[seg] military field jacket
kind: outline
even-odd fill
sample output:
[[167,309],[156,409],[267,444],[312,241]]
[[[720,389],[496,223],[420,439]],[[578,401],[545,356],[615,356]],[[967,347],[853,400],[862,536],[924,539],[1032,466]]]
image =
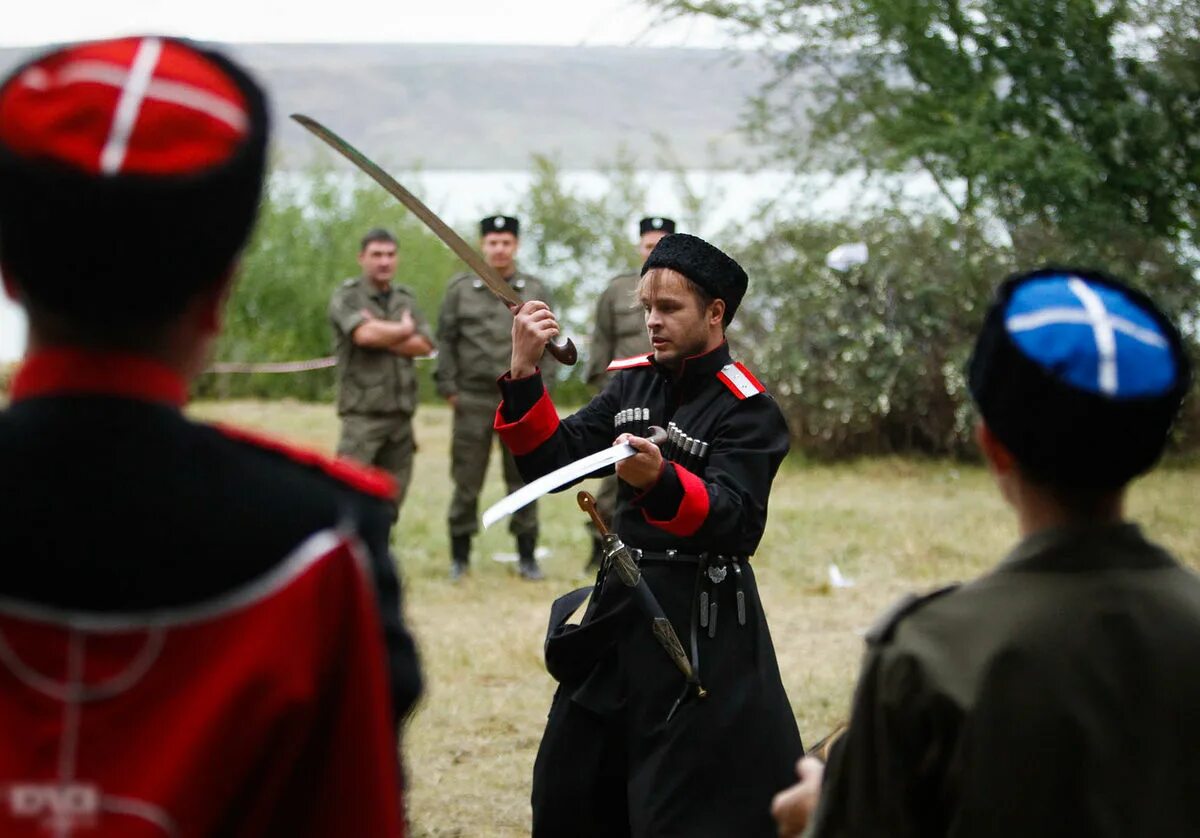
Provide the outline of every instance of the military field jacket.
[[355,345],[352,337],[354,330],[365,321],[364,309],[379,319],[398,321],[406,310],[412,315],[418,334],[431,339],[428,324],[416,305],[412,292],[403,285],[392,284],[390,294],[381,294],[367,277],[346,279],[333,294],[328,310],[334,332],[338,380],[338,413],[380,414],[393,413],[414,413],[417,403],[417,381],[413,359],[385,350]]
[[[439,349],[435,379],[439,394],[445,397],[462,392],[478,395],[494,395],[496,378],[507,369],[511,361],[512,341],[511,334],[513,318],[506,305],[475,274],[467,273],[453,277],[447,288],[438,319],[437,337]],[[514,291],[524,300],[536,299],[548,302],[546,286],[536,277],[517,271],[509,280]],[[544,369],[551,370],[553,361],[547,356],[543,361]]]
[[651,352],[651,348],[645,323],[644,310],[635,297],[640,275],[635,272],[614,277],[598,299],[594,315],[594,328],[588,354],[586,381],[594,387],[601,387],[613,375],[606,370],[611,361]]
[[994,572],[960,588],[902,602],[868,633],[868,646],[847,734],[833,747],[820,805],[809,834],[820,836],[1153,836],[1200,835],[1200,580],[1160,548],[1146,541],[1136,526],[1127,524],[1043,532],[1026,539]]

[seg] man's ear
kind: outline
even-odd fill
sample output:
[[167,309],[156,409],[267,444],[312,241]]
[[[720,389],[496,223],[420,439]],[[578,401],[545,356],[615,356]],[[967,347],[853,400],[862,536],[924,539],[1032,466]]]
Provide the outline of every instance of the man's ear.
[[726,307],[726,303],[723,299],[717,298],[712,301],[709,306],[708,317],[709,322],[714,324],[723,326]]
[[994,434],[981,418],[976,425],[976,440],[990,469],[997,475],[1005,475],[1015,471],[1016,461],[1012,454]]

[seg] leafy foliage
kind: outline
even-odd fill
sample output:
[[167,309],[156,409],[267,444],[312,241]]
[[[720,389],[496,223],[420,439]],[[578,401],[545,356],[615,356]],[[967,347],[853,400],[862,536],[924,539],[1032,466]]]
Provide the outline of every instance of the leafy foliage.
[[[892,451],[960,452],[966,448],[968,407],[961,371],[990,288],[1009,271],[1050,262],[1107,268],[1142,286],[1194,332],[1200,305],[1197,241],[1200,223],[1200,7],[1186,0],[1153,3],[1131,0],[842,0],[646,0],[668,16],[702,15],[720,21],[774,61],[775,74],[747,113],[747,127],[774,150],[774,158],[801,172],[814,166],[844,172],[922,174],[934,181],[941,205],[887,210],[866,218],[816,219],[804,216],[764,219],[765,233],[748,236],[744,256],[756,279],[755,299],[742,317],[754,352],[793,419],[793,431],[809,453],[831,456]],[[842,275],[819,261],[836,244],[860,239],[870,244],[871,262]],[[1200,413],[1193,403],[1186,426],[1196,440]]]
[[[1200,217],[1200,41],[1194,2],[1142,3],[1119,0],[758,0],[736,3],[647,0],[669,15],[702,15],[720,19],[764,48],[776,65],[774,81],[759,95],[749,126],[773,146],[779,159],[804,167],[815,160],[844,167],[928,172],[959,216],[975,222],[981,216],[997,217],[1015,241],[1030,227],[1056,227],[1065,241],[1095,246],[1110,264],[1137,272],[1139,248],[1117,250],[1107,244],[1195,238]],[[813,136],[796,131],[811,116]]]

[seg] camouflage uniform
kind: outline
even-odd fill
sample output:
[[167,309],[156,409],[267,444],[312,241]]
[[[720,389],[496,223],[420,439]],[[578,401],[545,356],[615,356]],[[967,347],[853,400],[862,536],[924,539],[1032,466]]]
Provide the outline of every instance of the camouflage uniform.
[[[641,276],[635,272],[614,277],[599,297],[594,316],[594,326],[585,380],[599,392],[614,374],[605,371],[612,360],[626,358],[652,351],[646,329],[644,312],[636,297],[636,290]],[[597,508],[604,520],[611,523],[615,511],[617,492],[617,477],[613,475],[602,478],[597,494]],[[593,532],[593,552],[589,566],[599,561],[601,542],[590,521],[586,524]]]
[[389,291],[381,293],[368,278],[360,277],[345,280],[334,293],[330,302],[329,315],[334,329],[339,389],[337,407],[342,424],[337,454],[383,468],[395,477],[398,488],[396,516],[411,481],[413,456],[416,447],[412,431],[412,417],[417,405],[417,382],[413,359],[384,350],[357,346],[352,339],[352,332],[365,321],[364,308],[377,318],[398,321],[406,310],[411,314],[418,334],[430,338],[428,325],[416,306],[412,292],[404,286],[392,284]]
[[[435,375],[437,390],[443,398],[457,394],[458,402],[454,412],[451,452],[451,473],[455,488],[447,518],[452,538],[471,538],[478,530],[478,499],[485,478],[493,437],[493,423],[499,400],[496,381],[510,366],[512,317],[505,304],[474,274],[464,273],[450,280],[440,311],[437,333],[439,353]],[[535,540],[538,531],[537,504],[531,504],[510,517],[509,529],[516,537]],[[519,270],[508,280],[520,298],[547,300],[545,287],[540,280]],[[509,493],[524,485],[510,453],[501,446],[504,479]],[[547,379],[553,378],[552,359],[546,355],[541,364]]]

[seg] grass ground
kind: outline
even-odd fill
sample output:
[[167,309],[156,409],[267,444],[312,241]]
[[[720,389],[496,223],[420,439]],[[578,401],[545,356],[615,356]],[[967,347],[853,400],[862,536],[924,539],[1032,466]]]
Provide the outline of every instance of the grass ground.
[[[554,685],[542,666],[541,647],[550,601],[556,596],[585,582],[579,577],[590,543],[571,493],[542,502],[542,543],[553,552],[543,563],[548,579],[538,585],[518,580],[511,565],[490,560],[492,553],[514,551],[512,539],[500,525],[478,538],[471,576],[459,586],[447,581],[448,554],[445,515],[449,500],[449,412],[424,406],[417,415],[417,474],[393,542],[406,584],[407,616],[421,646],[428,691],[408,728],[403,747],[411,775],[410,810],[416,836],[515,836],[528,834],[530,772]],[[903,593],[977,575],[999,559],[1015,540],[1015,524],[983,469],[939,462],[876,460],[831,467],[788,461],[774,484],[767,533],[754,562],[784,678],[804,739],[815,742],[846,712],[861,652],[861,633],[880,611]],[[1200,531],[1193,518],[1200,467],[1161,469],[1134,487],[1129,510],[1159,541],[1194,566],[1200,563]],[[192,415],[266,430],[326,452],[334,447],[338,423],[331,407],[289,402],[226,402],[194,404]],[[482,502],[486,506],[504,494],[494,461]],[[846,589],[830,586],[830,564],[856,584]]]

